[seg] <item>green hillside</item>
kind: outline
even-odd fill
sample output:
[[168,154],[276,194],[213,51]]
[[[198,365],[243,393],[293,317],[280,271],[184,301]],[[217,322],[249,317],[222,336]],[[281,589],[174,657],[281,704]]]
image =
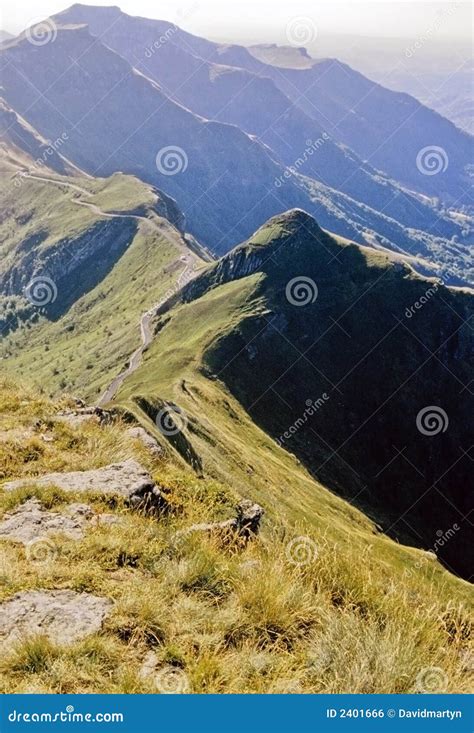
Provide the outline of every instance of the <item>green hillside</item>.
[[[117,399],[128,408],[147,414],[149,428],[165,401],[175,403],[187,417],[176,416],[185,429],[169,439],[176,449],[213,475],[237,481],[237,486],[271,494],[271,503],[290,516],[313,518],[321,513],[321,500],[309,476],[364,511],[395,539],[427,548],[433,547],[438,534],[455,523],[462,529],[438,553],[448,567],[467,574],[468,523],[466,519],[470,461],[463,448],[469,449],[469,391],[461,401],[456,396],[469,379],[469,354],[472,342],[468,321],[472,312],[472,295],[436,287],[430,304],[410,319],[405,317],[406,308],[419,301],[435,283],[421,279],[409,268],[373,251],[330,237],[304,212],[291,212],[268,222],[250,242],[240,247],[187,286],[173,308],[166,310],[156,325],[159,332],[139,369],[126,381]],[[430,438],[417,429],[417,413],[431,404],[449,409],[450,429]],[[304,307],[297,307],[284,296],[287,282],[303,273],[319,288],[316,300]],[[325,489],[324,498],[345,515],[350,510]],[[398,558],[408,552],[384,538],[380,540]],[[316,402],[317,407],[308,418],[306,407]],[[284,434],[295,424],[298,428],[285,439]]]
[[[96,514],[106,513],[114,521],[90,526],[83,538],[75,541],[59,533],[31,548],[4,540],[0,543],[1,601],[25,590],[66,591],[97,594],[114,603],[102,630],[69,646],[38,635],[9,644],[0,661],[1,692],[38,692],[151,693],[171,691],[203,693],[296,692],[432,692],[432,672],[435,668],[435,685],[447,692],[468,692],[469,585],[446,572],[429,553],[398,545],[377,532],[363,515],[310,478],[294,458],[277,447],[251,423],[234,400],[196,377],[191,385],[194,408],[207,410],[199,415],[204,430],[215,439],[212,455],[228,479],[198,478],[170,455],[152,456],[119,420],[101,426],[92,420],[72,427],[55,416],[58,410],[74,406],[66,397],[52,403],[39,393],[4,379],[0,383],[1,479],[30,478],[29,487],[0,493],[0,521],[30,498],[36,498],[46,510],[65,516],[75,502],[86,502]],[[132,511],[121,500],[96,493],[64,492],[53,486],[35,486],[35,477],[51,471],[87,470],[133,457],[148,469],[174,509],[167,516],[151,517]],[[248,543],[222,542],[204,532],[179,536],[197,522],[210,522],[230,517],[241,494],[260,500],[266,512],[261,532]]]
[[[287,46],[223,44],[194,36],[168,21],[129,16],[117,7],[76,5],[0,43],[2,78],[0,112],[0,694],[469,694],[474,688],[472,521],[474,298],[470,241],[473,212],[469,198],[469,136],[413,97],[383,87],[334,58],[312,59],[298,40],[310,18],[295,18],[286,25]],[[176,13],[186,26],[195,7]]]
[[[3,295],[0,301],[0,323],[4,336],[1,347],[2,365],[10,372],[33,380],[54,392],[68,388],[92,400],[105,388],[140,342],[139,318],[141,314],[175,289],[178,278],[201,263],[201,257],[190,249],[181,231],[182,217],[172,199],[133,177],[117,174],[107,179],[61,177],[49,171],[38,173],[35,168],[30,177],[19,177],[11,172],[4,179],[2,193],[6,213],[0,226],[0,279]],[[39,305],[27,298],[28,282],[46,280],[46,303]]]

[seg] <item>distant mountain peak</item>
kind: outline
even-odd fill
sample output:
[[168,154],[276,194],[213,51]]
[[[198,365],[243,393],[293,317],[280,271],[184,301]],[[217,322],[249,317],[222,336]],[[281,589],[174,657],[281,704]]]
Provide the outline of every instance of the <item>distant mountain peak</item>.
[[249,244],[259,246],[270,244],[275,242],[275,238],[281,239],[293,237],[303,231],[307,234],[314,236],[320,235],[323,231],[314,217],[303,209],[296,207],[273,217],[255,232],[248,242],[240,246],[244,247]]
[[290,69],[309,69],[318,62],[310,56],[307,49],[303,46],[299,47],[280,45],[273,43],[271,44],[257,44],[249,47],[248,50],[253,57],[263,63],[278,67]]
[[66,14],[71,11],[82,10],[89,12],[96,12],[103,15],[118,15],[124,13],[118,5],[106,6],[99,6],[91,5],[84,3],[74,3],[59,14],[57,15]]

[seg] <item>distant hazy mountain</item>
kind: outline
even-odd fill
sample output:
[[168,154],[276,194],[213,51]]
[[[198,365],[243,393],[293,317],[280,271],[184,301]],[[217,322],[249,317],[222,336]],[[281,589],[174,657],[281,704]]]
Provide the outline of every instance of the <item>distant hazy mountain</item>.
[[[209,118],[237,125],[248,133],[258,136],[286,166],[298,166],[300,172],[348,195],[408,227],[417,228],[441,237],[451,237],[459,233],[456,222],[447,218],[426,201],[412,194],[363,162],[350,150],[331,138],[317,123],[283,93],[271,79],[234,67],[208,62],[190,52],[186,34],[165,22],[129,16],[115,8],[75,6],[57,16],[58,22],[87,23],[90,31],[144,74],[158,82],[168,94],[194,112]],[[184,36],[180,44],[173,41],[177,35]],[[156,47],[156,38],[166,39]]]
[[[173,71],[174,64],[160,59],[170,44],[206,60],[247,70],[271,79],[280,90],[334,139],[350,147],[361,158],[393,178],[428,194],[445,197],[452,202],[473,204],[467,191],[470,181],[465,168],[472,158],[471,139],[446,120],[411,97],[384,88],[336,59],[312,60],[301,68],[285,68],[286,52],[275,47],[264,64],[241,46],[222,46],[188,34],[170,23],[143,19],[133,19],[120,12],[119,8],[97,8],[78,4],[56,17],[63,22],[88,22],[93,32],[102,34],[123,52],[128,47],[132,46],[134,57],[133,65],[141,65],[162,79],[165,72],[168,76],[167,88],[173,92],[175,74],[180,75],[179,65],[184,62],[179,56],[178,69]],[[434,180],[417,169],[416,161],[419,150],[433,145],[444,148],[449,159],[448,169]],[[244,85],[234,80],[234,93]],[[213,82],[219,81],[219,73],[213,73]],[[202,76],[207,70],[198,68]],[[199,74],[195,84],[199,90]]]
[[[330,133],[349,146],[362,158],[400,182],[432,196],[439,196],[448,202],[457,205],[465,204],[472,206],[471,180],[468,167],[472,162],[472,141],[469,135],[458,129],[455,125],[407,94],[392,91],[370,80],[336,59],[316,60],[310,69],[289,69],[266,66],[275,82],[289,97],[321,125],[325,124]],[[443,172],[436,176],[426,175],[426,170],[416,164],[420,151],[434,146],[443,150]],[[233,53],[232,49],[223,54],[223,59],[232,58]]]
[[[133,174],[174,196],[186,218],[188,230],[218,255],[248,236],[268,217],[297,205],[315,215],[324,227],[361,243],[387,247],[418,260],[420,271],[440,273],[447,282],[461,282],[471,279],[467,244],[471,222],[467,212],[462,216],[419,194],[414,194],[361,161],[351,150],[334,140],[297,105],[290,101],[270,78],[245,70],[205,61],[196,53],[228,56],[272,73],[277,69],[261,63],[244,48],[223,49],[185,33],[167,23],[130,18],[117,9],[75,6],[56,17],[58,32],[55,41],[38,47],[22,36],[4,45],[3,85],[8,104],[42,136],[50,140],[66,135],[61,153],[87,174],[108,175],[119,170]],[[103,42],[73,22],[87,20],[97,33],[112,25]]]
[[[278,195],[273,181],[283,172],[260,143],[235,127],[205,120],[169,99],[156,84],[132,68],[127,61],[91,37],[86,28],[59,28],[55,42],[36,47],[20,36],[3,51],[2,83],[7,101],[45,137],[55,139],[66,132],[67,138],[63,147],[65,155],[85,171],[94,175],[108,175],[120,170],[134,174],[164,189],[178,200],[195,235],[217,250],[224,251],[259,225],[262,217],[303,200],[309,201],[290,180]],[[168,163],[178,166],[176,175],[169,175]]]
[[[368,77],[390,89],[408,93],[453,122],[460,128],[472,134],[474,130],[473,112],[474,96],[472,73],[473,53],[472,42],[461,39],[448,39],[437,36],[438,27],[433,26],[423,38],[394,38],[321,35],[308,49],[315,58],[335,57],[345,62]],[[446,5],[444,11],[449,12],[450,5]]]
[[[378,231],[390,241],[390,218],[370,214],[358,222],[345,221],[332,202],[327,205],[323,197],[304,188],[295,177],[283,180],[284,168],[276,162],[268,148],[235,126],[205,120],[171,100],[155,83],[131,67],[126,60],[92,37],[85,27],[59,27],[55,42],[36,47],[20,36],[2,51],[4,92],[9,104],[47,139],[65,138],[60,151],[83,170],[92,175],[109,175],[117,171],[131,173],[163,189],[177,200],[186,217],[188,229],[216,252],[223,252],[255,230],[267,216],[298,204],[316,213],[322,208],[326,227],[343,220],[343,235],[359,238],[366,227]],[[171,145],[172,161],[178,165],[177,175],[167,175],[166,157]],[[417,238],[407,235],[405,245],[417,255]],[[281,187],[274,185],[278,178],[285,181]],[[71,64],[71,58],[77,58],[78,64]]]
[[8,167],[13,171],[17,173],[35,166],[39,174],[44,169],[64,175],[73,176],[79,174],[86,175],[61,154],[60,150],[65,141],[61,138],[53,145],[43,137],[11,108],[4,100],[0,97],[0,148],[2,160],[2,168]]
[[[129,16],[118,9],[75,5],[55,17],[58,23],[87,23],[89,30],[148,77],[154,79],[167,94],[194,112],[209,118],[237,125],[248,133],[257,136],[271,149],[274,158],[316,182],[304,187],[318,207],[316,209],[302,199],[299,205],[314,213],[324,226],[361,242],[380,244],[430,259],[449,262],[447,280],[455,283],[459,260],[465,277],[467,264],[465,243],[470,241],[471,218],[465,215],[459,216],[440,205],[440,199],[432,200],[412,192],[360,160],[357,155],[326,132],[328,124],[323,128],[287,96],[268,75],[276,71],[273,65],[284,65],[301,70],[312,70],[315,63],[304,50],[271,46],[248,49],[241,47],[222,47],[191,35],[167,22]],[[288,179],[280,177],[275,183],[281,189]],[[392,104],[398,95],[388,93]],[[222,59],[235,65],[221,64]],[[445,241],[454,238],[462,243]]]

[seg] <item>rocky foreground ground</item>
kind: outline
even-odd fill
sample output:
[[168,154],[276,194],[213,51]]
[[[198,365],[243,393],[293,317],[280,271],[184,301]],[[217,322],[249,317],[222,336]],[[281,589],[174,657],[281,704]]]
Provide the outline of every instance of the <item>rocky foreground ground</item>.
[[470,624],[467,606],[453,604],[439,583],[431,594],[420,573],[439,572],[429,554],[417,553],[424,562],[407,577],[405,587],[397,587],[368,550],[363,558],[348,537],[336,547],[308,526],[289,526],[280,520],[270,502],[266,508],[209,477],[199,477],[173,462],[166,447],[141,426],[124,422],[120,416],[77,406],[67,398],[56,403],[9,383],[0,390],[1,424],[0,467],[0,688],[6,692],[241,692],[434,691],[433,686],[450,691],[467,690],[472,661],[469,649]]

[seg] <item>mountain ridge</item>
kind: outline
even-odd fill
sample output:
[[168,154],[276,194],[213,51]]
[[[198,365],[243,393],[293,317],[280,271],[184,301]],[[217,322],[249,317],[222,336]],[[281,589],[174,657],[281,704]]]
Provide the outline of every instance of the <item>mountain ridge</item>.
[[[432,273],[436,273],[441,264],[441,275],[454,283],[468,282],[470,278],[466,245],[454,240],[459,236],[463,241],[470,217],[458,217],[430,207],[398,188],[391,189],[395,193],[388,207],[384,182],[364,173],[361,180],[372,180],[374,191],[380,191],[380,201],[372,208],[297,172],[287,176],[288,171],[269,147],[244,131],[239,135],[237,126],[213,121],[204,122],[197,114],[184,110],[166,97],[155,97],[159,92],[154,81],[136,73],[140,83],[125,83],[135,72],[102,46],[100,67],[109,70],[97,76],[97,85],[109,90],[103,115],[97,115],[100,97],[89,100],[92,107],[81,124],[82,112],[74,113],[75,123],[64,151],[75,164],[91,173],[96,172],[98,161],[106,175],[118,169],[138,176],[165,190],[178,201],[188,220],[190,229],[197,238],[220,254],[246,238],[266,219],[280,211],[301,205],[322,220],[327,228],[362,243],[404,249],[409,256],[419,257],[431,263]],[[15,83],[13,74],[6,84],[10,104],[20,113],[27,108],[35,127],[43,126],[50,137],[59,134],[65,123],[51,108],[77,105],[62,90],[56,95],[55,78],[50,78],[49,104],[43,105],[42,100],[22,99],[8,90]],[[176,162],[188,169],[175,175],[162,175],[149,151],[150,145],[159,146],[153,106],[164,104],[160,114],[160,129],[165,112],[173,121],[171,127],[163,125],[162,143],[178,142]],[[63,87],[70,72],[67,68],[69,49],[59,50],[63,33],[72,33],[69,45],[73,49],[76,33],[87,34],[86,28],[63,30],[58,26],[58,37],[55,42],[32,52],[46,54],[42,67],[48,68],[55,58],[58,66],[66,66],[66,74],[57,86]],[[116,109],[120,102],[114,93],[120,91],[136,99],[140,109],[145,88],[150,119],[141,111],[142,127],[136,135],[136,121]],[[309,161],[329,153],[329,143],[324,141],[313,156],[305,153],[303,157]],[[78,78],[76,69],[72,82],[89,98],[88,80]],[[95,142],[97,130],[106,131],[111,143],[104,152],[103,137],[99,149]],[[237,164],[243,186],[238,187],[229,172]],[[398,213],[410,226],[404,226],[387,214]],[[86,36],[79,45],[87,49],[94,41]],[[433,234],[415,228],[427,226],[430,220],[433,224]],[[185,140],[176,140],[181,125],[185,125]],[[351,159],[334,144],[333,148],[346,162]],[[193,192],[196,184],[203,191],[197,202]],[[126,79],[121,79],[114,68],[118,63]],[[23,74],[29,75],[29,62],[25,58]],[[162,48],[172,48],[174,35]],[[188,139],[196,140],[196,145],[189,151]],[[438,234],[453,235],[453,242]],[[384,214],[378,211],[377,206],[387,209]],[[32,80],[35,84],[42,78],[33,76]],[[245,169],[243,158],[251,162]],[[232,161],[222,165],[230,154]],[[97,52],[102,45],[96,40]],[[114,121],[111,129],[109,120],[112,116]],[[228,205],[233,196],[234,206]]]
[[[452,290],[433,280],[425,280],[404,263],[325,233],[307,213],[299,211],[273,218],[249,240],[198,276],[158,315],[157,334],[139,370],[126,381],[116,399],[127,405],[137,393],[152,406],[154,395],[173,400],[183,409],[190,408],[189,439],[198,454],[202,441],[198,406],[187,400],[177,384],[184,380],[196,399],[208,389],[230,393],[248,415],[266,434],[277,440],[305,414],[304,399],[328,402],[284,442],[315,478],[344,498],[357,497],[356,504],[402,542],[429,543],[441,523],[457,523],[463,530],[439,553],[446,565],[462,575],[469,574],[469,561],[465,561],[468,535],[466,490],[469,475],[468,436],[470,393],[468,387],[473,344],[469,326],[474,306],[473,294]],[[431,405],[451,429],[432,439],[417,428],[420,414]],[[185,321],[192,309],[195,323],[204,318],[197,334],[188,332]],[[199,343],[199,352],[188,360],[186,342]],[[171,351],[177,333],[182,333],[179,354]],[[467,393],[461,402],[454,399],[463,385]],[[298,284],[304,307],[298,307]]]

